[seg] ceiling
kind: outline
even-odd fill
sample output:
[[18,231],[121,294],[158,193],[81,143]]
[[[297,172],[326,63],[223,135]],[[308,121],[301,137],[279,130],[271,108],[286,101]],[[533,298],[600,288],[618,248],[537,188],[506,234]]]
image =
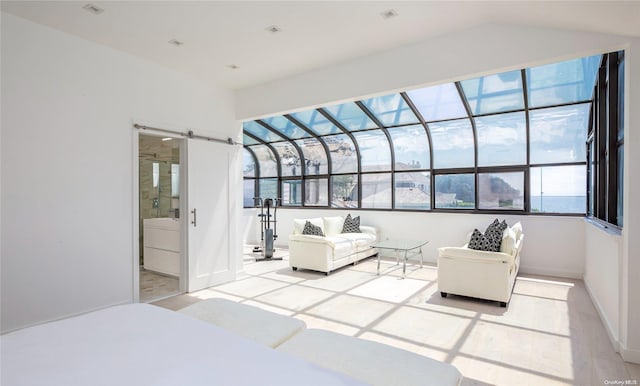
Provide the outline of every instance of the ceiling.
[[[120,50],[190,75],[202,81],[232,89],[241,89],[440,35],[489,23],[516,24],[640,37],[640,2],[592,1],[581,2],[577,1],[488,1],[408,1],[351,1],[330,2],[326,1],[117,1],[90,1],[94,5],[103,9],[102,13],[94,14],[82,9],[88,1],[1,1],[2,11]],[[386,19],[380,14],[392,8],[398,15]],[[266,28],[276,25],[281,32],[271,33]],[[185,44],[178,46],[168,44],[173,38]]]

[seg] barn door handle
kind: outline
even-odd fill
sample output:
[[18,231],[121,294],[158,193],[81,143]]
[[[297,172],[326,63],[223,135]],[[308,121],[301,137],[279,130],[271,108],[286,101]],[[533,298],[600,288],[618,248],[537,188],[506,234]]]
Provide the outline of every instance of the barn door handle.
[[196,209],[195,207],[191,212],[193,215],[193,221],[192,219],[191,223],[191,225],[192,223],[195,228],[197,224],[197,220]]

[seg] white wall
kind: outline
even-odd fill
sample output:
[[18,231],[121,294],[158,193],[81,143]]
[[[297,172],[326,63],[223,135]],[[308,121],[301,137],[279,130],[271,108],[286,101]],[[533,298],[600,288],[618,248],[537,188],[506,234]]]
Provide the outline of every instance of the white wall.
[[585,266],[584,283],[599,313],[611,340],[617,350],[619,350],[618,343],[619,339],[620,311],[620,297],[619,284],[621,279],[622,237],[614,232],[609,231],[598,225],[585,221]]
[[[626,76],[624,204],[625,222],[619,251],[611,245],[590,253],[585,261],[585,249],[593,247],[592,243],[586,244],[585,226],[581,227],[572,220],[557,217],[527,220],[528,233],[523,252],[523,269],[570,276],[574,273],[585,272],[594,273],[587,280],[594,286],[592,294],[595,303],[608,305],[601,307],[608,316],[605,322],[619,320],[619,344],[621,353],[626,360],[640,363],[640,310],[640,228],[640,182],[637,169],[640,162],[640,90],[640,39],[628,37],[510,25],[487,25],[443,36],[257,86],[237,91],[236,118],[248,119],[313,107],[439,83],[595,54],[626,49]],[[533,234],[536,240],[544,240],[547,227],[571,242],[561,243],[564,249],[553,255],[537,255],[544,252],[544,245],[538,251],[528,250],[533,243],[529,235]],[[608,271],[596,279],[599,266],[603,262],[596,256],[613,255],[621,253],[619,282],[606,280],[614,274]],[[615,293],[619,294],[619,311],[609,306]],[[529,253],[536,256],[535,260],[526,257]]]
[[[460,213],[429,213],[374,211],[359,210],[355,211],[308,209],[293,209],[288,208],[278,210],[277,215],[278,224],[276,245],[285,247],[288,243],[288,235],[292,233],[293,219],[329,216],[345,216],[350,213],[354,216],[361,216],[361,224],[374,226],[379,229],[380,238],[422,239],[431,241],[422,249],[426,261],[437,262],[437,248],[445,246],[460,246],[467,242],[467,236],[475,228],[484,231],[494,218],[505,219],[510,226],[519,220],[523,225],[525,236],[521,258],[521,268],[522,272],[564,277],[581,278],[584,272],[584,226],[582,218],[570,217],[485,215]],[[245,234],[247,243],[256,243],[261,236],[255,209],[245,209],[245,219],[254,220],[246,223]]]
[[225,90],[205,87],[191,78],[120,52],[2,13],[1,61],[2,125],[2,199],[1,272],[2,332],[16,328],[133,300],[133,154],[132,124],[139,119],[163,126],[189,128],[200,134],[237,138],[239,129],[233,117],[233,95]]

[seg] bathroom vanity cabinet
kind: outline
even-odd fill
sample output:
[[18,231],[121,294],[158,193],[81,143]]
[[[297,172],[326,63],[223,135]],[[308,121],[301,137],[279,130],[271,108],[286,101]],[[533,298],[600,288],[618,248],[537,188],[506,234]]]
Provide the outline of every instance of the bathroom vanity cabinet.
[[168,218],[143,219],[143,267],[148,270],[177,277],[180,273],[180,220]]

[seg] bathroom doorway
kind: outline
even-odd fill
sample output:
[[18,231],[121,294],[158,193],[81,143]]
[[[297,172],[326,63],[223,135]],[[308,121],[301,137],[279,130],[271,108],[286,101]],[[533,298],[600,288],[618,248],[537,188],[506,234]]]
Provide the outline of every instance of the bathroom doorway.
[[180,194],[183,181],[181,174],[181,155],[184,141],[178,138],[139,134],[138,141],[138,157],[139,233],[139,302],[150,302],[185,292],[183,253],[183,231]]

